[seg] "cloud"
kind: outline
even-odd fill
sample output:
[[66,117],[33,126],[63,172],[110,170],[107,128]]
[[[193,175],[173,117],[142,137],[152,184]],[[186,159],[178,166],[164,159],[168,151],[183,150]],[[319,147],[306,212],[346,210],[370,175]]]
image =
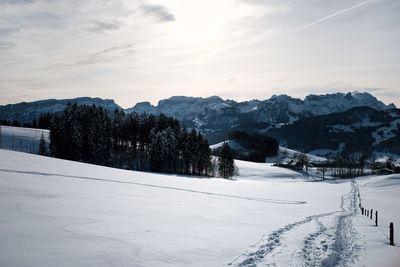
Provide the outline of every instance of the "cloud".
[[117,20],[114,20],[110,21],[93,21],[91,26],[87,28],[88,31],[97,32],[97,33],[101,33],[109,31],[117,30],[122,26],[122,22],[121,22]]
[[154,17],[158,20],[162,22],[166,22],[175,21],[176,19],[174,15],[169,11],[169,9],[161,5],[147,4],[145,4],[140,7],[140,8],[145,15],[149,15]]
[[36,1],[37,0],[0,0],[0,5],[10,5],[27,4],[32,3]]
[[11,42],[0,42],[0,50],[8,49],[14,47],[15,44]]
[[79,61],[73,65],[90,65],[102,62],[109,62],[118,58],[124,57],[135,52],[133,43],[129,43],[129,44],[118,46],[113,46],[97,52],[91,54],[84,59]]
[[19,31],[17,28],[13,28],[9,27],[3,28],[0,27],[0,39],[7,37],[16,32]]

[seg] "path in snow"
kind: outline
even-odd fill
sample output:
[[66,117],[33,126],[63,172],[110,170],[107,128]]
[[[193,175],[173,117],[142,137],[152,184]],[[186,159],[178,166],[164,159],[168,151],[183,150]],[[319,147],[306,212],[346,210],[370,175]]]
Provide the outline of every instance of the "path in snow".
[[[345,266],[352,263],[357,259],[358,253],[361,247],[358,245],[357,234],[352,225],[352,218],[357,212],[357,202],[358,188],[353,180],[351,183],[351,191],[347,194],[342,196],[340,210],[322,214],[319,214],[307,217],[303,220],[288,224],[281,228],[272,232],[268,235],[263,236],[260,241],[249,247],[247,251],[233,261],[228,265],[246,267],[263,265],[282,266]],[[296,244],[299,238],[303,240],[301,244]]]
[[172,190],[201,194],[223,197],[233,198],[246,200],[253,201],[270,203],[279,204],[294,204],[298,205],[307,203],[304,201],[299,201],[278,199],[274,199],[255,197],[242,196],[238,195],[226,194],[214,192],[201,191],[184,188],[168,186],[147,183],[143,183],[130,181],[117,180],[100,178],[94,177],[81,176],[67,175],[51,173],[40,172],[30,171],[25,171],[5,169],[0,169],[0,172],[18,173],[23,174],[45,176],[50,176],[70,178],[77,179],[81,179],[97,181],[128,184],[142,186]]

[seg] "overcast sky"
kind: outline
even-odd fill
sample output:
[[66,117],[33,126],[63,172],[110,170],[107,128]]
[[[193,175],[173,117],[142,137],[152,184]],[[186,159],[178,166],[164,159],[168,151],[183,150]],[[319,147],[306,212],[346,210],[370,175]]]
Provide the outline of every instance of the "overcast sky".
[[0,104],[51,98],[69,98],[81,96],[96,96],[113,99],[123,107],[129,107],[140,101],[148,101],[155,103],[160,99],[175,95],[204,96],[218,95],[224,98],[243,100],[256,98],[265,99],[274,94],[286,94],[300,98],[311,93],[343,92],[356,90],[370,92],[385,102],[400,105],[400,0],[394,0],[164,0],[0,0]]

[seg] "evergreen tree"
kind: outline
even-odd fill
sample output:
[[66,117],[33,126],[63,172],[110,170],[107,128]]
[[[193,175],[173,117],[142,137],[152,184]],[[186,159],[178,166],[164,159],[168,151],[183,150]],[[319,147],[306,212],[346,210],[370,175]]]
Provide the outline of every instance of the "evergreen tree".
[[202,135],[199,132],[198,137],[198,147],[197,156],[198,160],[197,167],[197,173],[201,175],[208,175],[208,171],[210,167],[211,163],[211,150],[207,141],[208,140],[203,139]]
[[225,142],[222,147],[221,150],[219,157],[218,164],[218,168],[219,176],[223,178],[228,179],[232,177],[234,175],[235,171],[235,167],[233,155],[233,152],[227,142]]
[[50,155],[60,158],[81,161],[91,163],[146,171],[150,170],[160,172],[194,174],[208,175],[210,163],[210,151],[206,140],[194,130],[189,133],[181,127],[177,120],[162,114],[158,116],[144,113],[144,114],[133,113],[126,115],[120,109],[110,112],[101,107],[81,105],[82,106],[68,104],[64,111],[53,114],[50,121]]
[[47,147],[45,139],[43,133],[41,135],[39,146],[39,152],[38,150],[39,155],[43,155],[44,156],[48,155]]
[[190,154],[190,160],[191,174],[196,175],[197,173],[198,155],[198,151],[199,147],[198,143],[197,132],[193,129],[192,129],[188,137],[188,148],[187,148]]
[[190,166],[191,154],[192,152],[189,140],[189,135],[186,129],[183,129],[181,133],[181,151],[183,163],[183,174],[189,174]]
[[162,140],[162,135],[160,132],[155,135],[154,140],[151,145],[150,154],[150,165],[151,171],[157,172],[161,172],[164,161],[163,154],[164,154]]

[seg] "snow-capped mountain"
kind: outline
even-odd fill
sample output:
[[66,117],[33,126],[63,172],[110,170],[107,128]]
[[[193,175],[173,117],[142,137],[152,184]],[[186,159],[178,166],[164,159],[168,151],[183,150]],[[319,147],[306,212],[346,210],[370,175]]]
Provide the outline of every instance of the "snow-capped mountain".
[[148,102],[142,102],[138,103],[133,107],[126,110],[128,112],[133,112],[164,113],[181,120],[208,119],[212,117],[214,113],[219,115],[223,114],[228,110],[234,118],[234,115],[250,113],[254,114],[254,118],[258,121],[274,123],[285,123],[293,121],[303,117],[328,114],[340,112],[356,107],[363,106],[367,106],[379,110],[383,110],[396,108],[393,104],[387,105],[377,99],[369,93],[352,92],[354,93],[340,93],[321,95],[308,95],[304,100],[284,95],[275,95],[268,99],[264,100],[255,100],[240,102],[232,100],[224,100],[218,96],[214,96],[205,98],[198,97],[176,96],[159,101],[155,107]]
[[[366,106],[378,110],[386,110],[396,108],[393,104],[387,105],[377,99],[369,93],[352,92],[346,94],[340,93],[321,95],[308,95],[304,100],[284,95],[275,95],[268,99],[264,100],[255,100],[240,102],[232,100],[224,100],[218,96],[214,96],[206,98],[196,97],[176,96],[159,101],[158,105],[154,106],[147,102],[138,103],[133,107],[125,111],[130,112],[146,112],[154,114],[163,113],[183,121],[186,126],[196,128],[200,130],[205,134],[215,133],[221,130],[228,129],[241,125],[246,124],[250,127],[260,127],[265,129],[294,122],[301,118],[330,114],[344,111],[356,107]],[[222,140],[212,140],[213,142]]]
[[172,116],[180,120],[193,120],[201,114],[209,111],[210,110],[220,111],[222,109],[231,107],[230,103],[235,101],[225,100],[217,96],[214,96],[206,98],[197,97],[177,96],[173,96],[173,97],[159,101],[157,106],[153,106],[148,102],[142,102],[138,103],[133,107],[126,110],[128,112],[145,112],[153,114],[163,113],[167,115]]
[[368,107],[358,107],[342,112],[303,118],[293,123],[278,128],[268,129],[267,134],[278,139],[280,144],[301,151],[316,155],[331,157],[342,155],[350,155],[356,153],[361,153],[369,157],[374,152],[383,152],[400,155],[400,109],[382,110],[378,110]]
[[[316,150],[321,155],[338,152],[343,151],[350,153],[357,150],[357,143],[352,149],[350,143],[345,147],[343,143],[357,142],[374,151],[390,150],[400,155],[400,150],[396,144],[399,135],[398,124],[400,120],[399,112],[393,104],[386,105],[375,97],[368,93],[353,92],[348,94],[341,93],[318,95],[309,95],[303,99],[294,98],[287,95],[275,95],[265,100],[255,100],[239,102],[232,100],[225,100],[217,96],[204,98],[198,97],[176,96],[159,101],[157,105],[153,105],[149,102],[137,103],[134,107],[124,110],[128,113],[133,112],[157,114],[162,113],[177,118],[187,127],[197,129],[205,135],[211,145],[228,139],[231,132],[236,130],[248,132],[267,133],[290,147],[306,152]],[[101,106],[111,110],[120,107],[112,100],[84,97],[74,99],[56,100],[54,99],[0,106],[0,119],[17,120],[24,122],[29,122],[36,118],[42,113],[53,112],[61,110],[69,103],[75,103]],[[317,130],[316,134],[312,139],[308,138],[313,135],[311,130]],[[320,144],[316,144],[316,140],[320,140]],[[367,136],[361,137],[360,132]],[[301,140],[301,134],[306,136]],[[353,115],[357,111],[359,116]],[[331,122],[326,124],[325,119]],[[364,112],[359,111],[360,107]]]
[[50,113],[60,111],[64,109],[69,103],[76,103],[80,105],[91,105],[95,104],[97,106],[103,107],[109,110],[120,109],[122,108],[113,101],[115,100],[107,99],[96,98],[86,97],[79,97],[81,98],[67,99],[58,100],[56,99],[51,99],[43,100],[32,102],[23,102],[15,104],[11,104],[0,106],[0,119],[17,120],[23,123],[26,122],[30,122],[41,114],[44,113]]

